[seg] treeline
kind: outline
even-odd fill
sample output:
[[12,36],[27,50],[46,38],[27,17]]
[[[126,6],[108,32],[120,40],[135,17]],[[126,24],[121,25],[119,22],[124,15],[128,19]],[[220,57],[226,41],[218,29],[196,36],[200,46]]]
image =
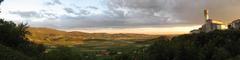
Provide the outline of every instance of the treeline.
[[150,60],[240,60],[240,30],[217,30],[219,31],[215,31],[207,33],[189,34],[182,35],[171,38],[164,36],[154,39],[152,39],[156,41],[149,47],[145,48],[141,50],[138,51],[141,53],[131,56],[128,57],[131,58],[127,60]]
[[181,35],[170,39],[166,37],[162,37],[158,39],[156,39],[157,41],[151,46],[150,46],[146,52],[146,53],[150,60],[239,60],[240,58],[240,30],[217,30],[219,31],[215,31],[207,33],[191,34]]

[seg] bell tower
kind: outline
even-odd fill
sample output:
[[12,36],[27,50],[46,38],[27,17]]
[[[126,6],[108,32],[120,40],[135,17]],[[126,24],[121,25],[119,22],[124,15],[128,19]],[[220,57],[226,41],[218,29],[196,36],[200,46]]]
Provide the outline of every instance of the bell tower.
[[207,9],[204,9],[204,14],[205,20],[209,20],[209,16],[208,13],[209,13]]

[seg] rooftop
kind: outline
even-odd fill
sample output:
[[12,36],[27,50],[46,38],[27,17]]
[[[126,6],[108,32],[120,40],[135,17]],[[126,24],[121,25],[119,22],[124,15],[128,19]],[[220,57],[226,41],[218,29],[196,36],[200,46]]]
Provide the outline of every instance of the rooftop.
[[211,22],[214,24],[219,24],[223,25],[225,23],[220,20],[212,20],[211,18]]

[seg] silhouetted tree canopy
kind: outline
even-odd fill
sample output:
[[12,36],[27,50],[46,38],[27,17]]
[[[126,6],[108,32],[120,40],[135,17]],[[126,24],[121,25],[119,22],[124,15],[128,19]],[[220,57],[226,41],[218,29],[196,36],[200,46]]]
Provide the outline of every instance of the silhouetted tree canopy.
[[27,43],[29,42],[25,40],[27,40],[26,35],[30,33],[26,30],[28,28],[27,24],[22,24],[24,23],[18,24],[13,23],[15,22],[9,21],[5,21],[2,19],[0,19],[0,44],[12,47],[16,47],[20,45],[20,44]]
[[3,1],[5,0],[0,0],[0,5]]
[[17,50],[22,52],[26,54],[31,56],[36,55],[40,54],[38,53],[44,53],[42,52],[46,49],[45,48],[44,46],[40,44],[36,44],[32,42],[29,41],[26,35],[31,33],[28,30],[27,32],[27,28],[30,27],[26,24],[21,23],[19,24],[15,24],[14,22],[10,21],[5,21],[2,19],[0,19],[0,44],[5,46],[10,47]]
[[233,59],[238,60],[240,59],[239,55],[240,57],[240,31],[238,30],[226,30],[222,31],[215,31],[207,33],[191,34],[182,35],[175,37],[171,39],[170,40],[164,37],[163,37],[156,39],[157,41],[147,49],[146,53],[148,57],[149,58],[145,60],[235,60]]

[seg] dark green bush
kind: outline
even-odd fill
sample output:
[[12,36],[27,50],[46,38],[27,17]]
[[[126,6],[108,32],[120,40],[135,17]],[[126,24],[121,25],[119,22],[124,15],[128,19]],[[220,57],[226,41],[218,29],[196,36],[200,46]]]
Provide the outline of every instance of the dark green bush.
[[31,34],[29,33],[31,32],[27,31],[28,25],[26,24],[21,23],[19,24],[15,24],[14,22],[10,21],[5,21],[2,19],[0,19],[0,44],[18,51],[23,53],[29,56],[36,56],[44,52],[45,51],[45,47],[42,45],[33,43],[28,40],[26,36],[27,34]]
[[32,58],[28,57],[22,53],[14,50],[10,48],[6,47],[2,45],[0,45],[0,60],[32,60],[30,59]]
[[182,35],[175,37],[171,39],[168,39],[165,37],[158,38],[156,42],[148,48],[146,55],[150,57],[146,60],[218,60],[235,59],[239,59],[240,51],[240,31],[238,30],[225,30],[223,31],[215,31],[207,33],[191,34]]
[[42,55],[39,59],[40,60],[82,60],[82,56],[79,51],[77,51],[69,47],[65,47],[61,46],[62,47],[59,47],[55,49],[51,50],[48,52]]

